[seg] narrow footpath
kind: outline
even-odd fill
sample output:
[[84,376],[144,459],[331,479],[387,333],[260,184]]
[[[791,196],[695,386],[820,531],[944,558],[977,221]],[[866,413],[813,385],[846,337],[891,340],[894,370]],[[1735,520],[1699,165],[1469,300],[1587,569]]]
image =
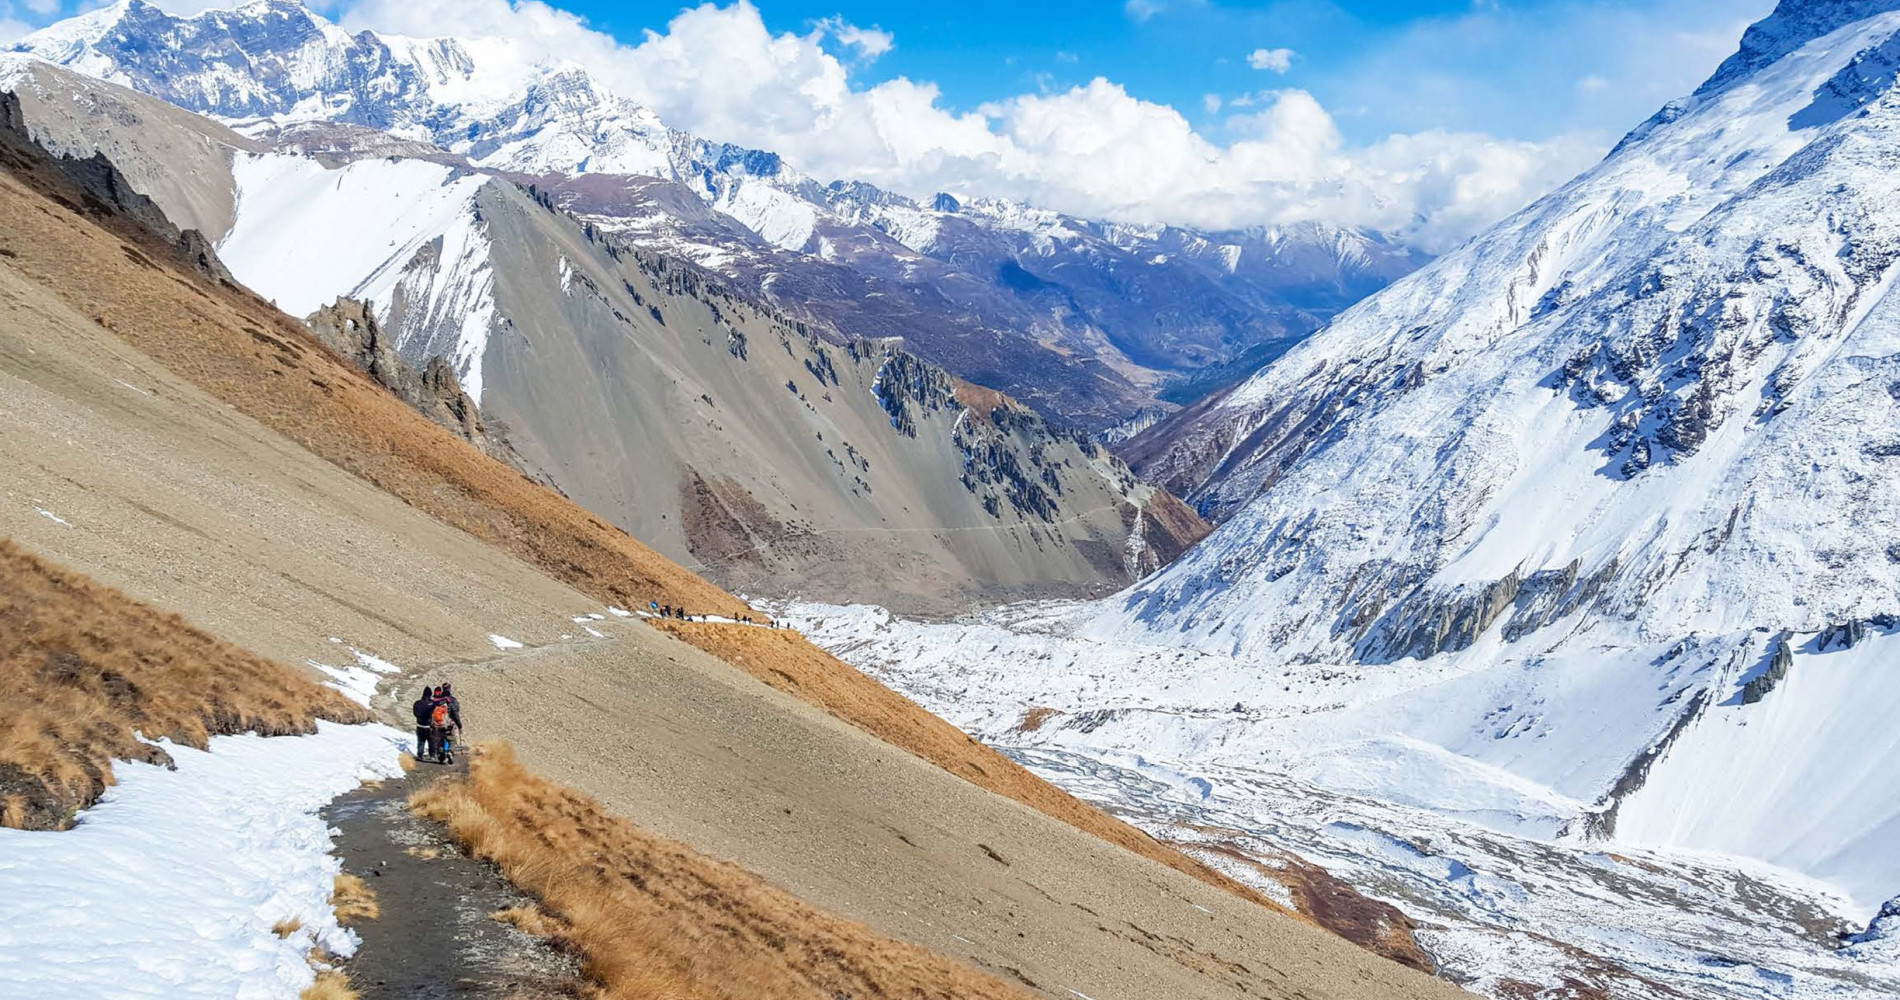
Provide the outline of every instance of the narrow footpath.
[[346,965],[350,981],[363,1000],[550,1000],[583,996],[582,979],[573,958],[490,914],[533,904],[533,899],[511,886],[491,864],[471,858],[450,841],[442,825],[413,815],[406,805],[409,795],[433,782],[467,774],[465,754],[451,767],[423,762],[401,778],[361,787],[333,801],[323,815],[340,833],[333,842],[344,872],[362,878],[374,892],[381,915],[350,924],[363,943]]

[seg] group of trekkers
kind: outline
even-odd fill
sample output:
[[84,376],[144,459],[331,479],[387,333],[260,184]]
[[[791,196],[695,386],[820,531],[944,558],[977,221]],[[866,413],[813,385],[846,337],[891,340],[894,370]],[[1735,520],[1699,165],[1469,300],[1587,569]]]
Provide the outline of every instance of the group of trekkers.
[[449,683],[433,687],[425,687],[420,696],[412,705],[416,725],[417,747],[416,760],[432,760],[439,763],[452,762],[451,729],[459,731],[462,725],[458,702]]
[[[652,614],[664,618],[691,621],[704,621],[707,616],[690,614],[681,608],[669,605],[663,605],[655,601],[649,601],[649,608]],[[769,618],[762,622],[756,621],[751,616],[742,616],[733,620],[741,624],[754,625],[776,629],[782,627],[774,620]]]

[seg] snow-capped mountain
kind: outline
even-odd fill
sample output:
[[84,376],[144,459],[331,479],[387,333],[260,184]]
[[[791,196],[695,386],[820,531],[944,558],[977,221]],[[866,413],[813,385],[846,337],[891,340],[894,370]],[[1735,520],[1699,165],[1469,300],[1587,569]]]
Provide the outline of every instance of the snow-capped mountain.
[[[827,643],[985,736],[1039,753],[1083,755],[1051,766],[1092,788],[1174,781],[1170,822],[1277,823],[1279,797],[1350,796],[1386,804],[1388,828],[1318,808],[1313,848],[1431,915],[1442,904],[1495,925],[1551,934],[1697,996],[1890,995],[1900,972],[1835,963],[1837,939],[1818,934],[1782,956],[1726,951],[1739,932],[1663,930],[1667,916],[1616,923],[1622,943],[1543,917],[1507,913],[1537,895],[1571,890],[1586,909],[1625,851],[1703,852],[1777,867],[1784,886],[1815,879],[1847,902],[1817,905],[1861,926],[1900,889],[1900,726],[1900,295],[1900,0],[1784,0],[1704,86],[1640,126],[1601,164],[1478,238],[1363,302],[1246,382],[1137,438],[1147,468],[1226,517],[1222,527],[1176,563],[1115,599],[936,626],[831,611]],[[1533,842],[1575,848],[1578,883],[1564,891],[1519,868]],[[1422,808],[1487,832],[1464,834],[1400,814]],[[1631,915],[1669,895],[1623,888]],[[1802,922],[1780,904],[1743,925]],[[1640,941],[1676,940],[1684,950],[1669,959]],[[1479,847],[1491,835],[1525,838],[1514,846]],[[1453,905],[1439,891],[1472,876]]]
[[[1621,832],[1789,861],[1876,895],[1900,889],[1900,778],[1836,767],[1835,753],[1900,736],[1860,712],[1900,696],[1851,646],[1888,644],[1900,596],[1900,298],[1889,295],[1900,254],[1900,108],[1892,53],[1900,50],[1900,3],[1783,3],[1706,86],[1640,128],[1604,163],[1470,244],[1363,304],[1209,409],[1207,418],[1241,425],[1202,496],[1237,509],[1225,527],[1185,560],[1094,615],[1092,634],[1178,638],[1258,663],[1338,662],[1383,671],[1524,672],[1520,729],[1471,749],[1445,731],[1432,739],[1609,810],[1643,782],[1618,778],[1647,745],[1692,722],[1677,749],[1648,771],[1652,791],[1694,743],[1726,724],[1753,726],[1720,760],[1767,754],[1788,776],[1807,768],[1836,794],[1808,823],[1842,810],[1826,859],[1762,829],[1803,799],[1802,782],[1749,789],[1747,810],[1704,823],[1643,792],[1639,827],[1625,809]],[[1578,747],[1603,766],[1531,765],[1516,743],[1551,739],[1580,706],[1583,679],[1626,704],[1611,713],[1625,732]],[[1790,664],[1857,683],[1811,687],[1802,722],[1773,723],[1775,677]],[[1730,781],[1741,796],[1748,777],[1696,773],[1695,782]],[[1813,740],[1812,729],[1842,733],[1843,745]],[[1578,716],[1567,724],[1580,733],[1603,726]],[[1714,808],[1699,795],[1679,807]]]
[[959,373],[1091,428],[1112,426],[1148,404],[1180,373],[1291,343],[1349,304],[1417,266],[1424,256],[1375,233],[1313,225],[1221,233],[1091,222],[993,199],[939,196],[920,202],[861,183],[820,183],[771,154],[703,139],[666,126],[651,110],[613,92],[580,65],[529,60],[508,39],[422,39],[345,30],[289,0],[264,0],[239,8],[177,18],[142,0],[123,0],[28,36],[15,49],[157,96],[262,137],[324,122],[370,129],[413,143],[428,143],[485,170],[535,176],[570,208],[653,248],[686,255],[767,295],[781,308],[859,336],[905,335],[914,348]]

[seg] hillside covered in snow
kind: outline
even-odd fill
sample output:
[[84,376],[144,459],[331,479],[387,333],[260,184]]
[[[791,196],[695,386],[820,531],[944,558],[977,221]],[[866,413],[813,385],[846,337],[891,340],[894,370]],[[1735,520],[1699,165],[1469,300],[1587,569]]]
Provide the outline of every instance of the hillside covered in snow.
[[[1542,892],[1509,862],[1535,844],[1727,857],[1821,885],[1843,923],[1861,928],[1900,888],[1900,726],[1893,667],[1900,636],[1900,299],[1890,294],[1900,256],[1900,2],[1784,0],[1705,85],[1636,128],[1598,167],[1352,310],[1253,378],[1136,438],[1137,465],[1225,522],[1180,561],[1114,599],[937,626],[815,608],[829,646],[1001,743],[1153,765],[1243,814],[1270,815],[1280,779],[1520,840],[1506,851],[1467,852],[1388,815],[1386,833],[1510,893]],[[1842,980],[1884,996],[1894,981],[1853,965],[1809,979],[1818,966],[1799,956],[1741,962],[1717,945],[1688,943],[1679,964],[1571,935],[1570,944],[1636,964],[1694,996],[1830,994]],[[1340,870],[1418,906],[1419,868],[1391,883],[1321,825]],[[1819,934],[1803,946],[1833,962],[1835,939]],[[1731,972],[1706,972],[1715,950]]]

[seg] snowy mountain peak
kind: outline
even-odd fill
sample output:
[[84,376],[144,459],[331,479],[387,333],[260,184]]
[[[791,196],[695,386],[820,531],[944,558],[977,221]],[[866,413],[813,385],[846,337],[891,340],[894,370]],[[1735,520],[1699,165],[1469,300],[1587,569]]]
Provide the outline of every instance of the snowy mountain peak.
[[1764,19],[1750,26],[1744,34],[1738,51],[1722,63],[1696,93],[1701,96],[1720,91],[1805,45],[1848,25],[1900,7],[1900,0],[1779,0],[1775,9]]

